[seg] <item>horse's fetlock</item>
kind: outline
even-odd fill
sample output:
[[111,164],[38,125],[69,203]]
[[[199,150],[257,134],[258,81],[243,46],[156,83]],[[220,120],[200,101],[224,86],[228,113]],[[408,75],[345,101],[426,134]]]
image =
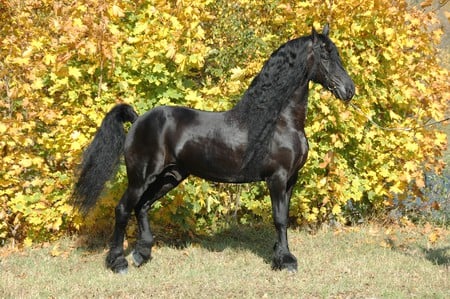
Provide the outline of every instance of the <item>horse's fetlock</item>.
[[123,254],[123,251],[121,254],[117,254],[117,252],[111,251],[107,254],[106,261],[106,267],[116,273],[125,273],[128,267],[128,263]]

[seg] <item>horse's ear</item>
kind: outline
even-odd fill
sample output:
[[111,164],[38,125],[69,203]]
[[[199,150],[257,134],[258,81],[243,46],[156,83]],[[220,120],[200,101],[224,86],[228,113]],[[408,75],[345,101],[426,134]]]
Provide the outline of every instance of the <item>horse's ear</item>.
[[329,34],[329,29],[330,31],[329,26],[329,24],[328,23],[324,26],[323,31],[323,33],[322,34],[326,36],[330,35]]
[[313,25],[312,27],[312,38],[313,44],[317,43],[318,39],[318,34]]

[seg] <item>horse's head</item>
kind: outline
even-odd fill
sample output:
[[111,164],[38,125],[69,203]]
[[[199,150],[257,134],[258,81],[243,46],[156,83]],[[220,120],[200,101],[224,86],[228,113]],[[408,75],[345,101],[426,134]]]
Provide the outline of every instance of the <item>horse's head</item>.
[[355,93],[355,87],[352,80],[343,66],[337,48],[328,36],[329,34],[329,27],[328,24],[324,27],[322,34],[317,33],[313,27],[311,38],[312,42],[312,48],[314,60],[314,66],[312,76],[312,81],[320,84],[333,93],[338,98],[345,101],[351,100]]

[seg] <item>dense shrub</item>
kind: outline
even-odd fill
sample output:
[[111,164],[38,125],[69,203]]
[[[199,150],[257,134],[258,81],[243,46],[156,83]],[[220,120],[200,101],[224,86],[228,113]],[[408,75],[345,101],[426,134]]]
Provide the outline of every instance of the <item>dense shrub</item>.
[[[351,201],[378,211],[412,196],[424,199],[425,172],[440,172],[445,164],[439,158],[446,145],[446,135],[428,123],[443,118],[449,96],[447,82],[448,72],[439,66],[436,47],[442,34],[435,16],[415,8],[408,8],[404,1],[267,1],[135,1],[121,0],[100,3],[92,0],[68,1],[5,0],[0,2],[1,25],[0,32],[0,78],[1,148],[0,240],[11,238],[27,243],[55,238],[66,232],[80,229],[82,220],[72,208],[69,201],[76,168],[81,155],[104,115],[115,103],[124,101],[133,104],[140,113],[158,105],[184,105],[205,110],[224,110],[233,106],[272,51],[289,39],[310,33],[312,25],[320,29],[327,21],[331,24],[331,36],[341,51],[343,61],[358,88],[354,103],[361,111],[346,106],[318,86],[312,87],[307,127],[311,148],[308,162],[302,171],[292,201],[291,217],[298,223],[318,223],[332,219],[343,222],[347,203]],[[232,219],[243,222],[270,220],[270,202],[265,188],[260,184],[239,186],[215,184],[191,178],[153,207],[153,221],[200,232],[220,224],[219,220]],[[112,209],[123,191],[126,179],[122,170],[106,191],[99,207],[86,222],[89,226],[101,228],[103,223],[111,226]],[[383,130],[379,126],[387,128],[410,128],[405,130]]]

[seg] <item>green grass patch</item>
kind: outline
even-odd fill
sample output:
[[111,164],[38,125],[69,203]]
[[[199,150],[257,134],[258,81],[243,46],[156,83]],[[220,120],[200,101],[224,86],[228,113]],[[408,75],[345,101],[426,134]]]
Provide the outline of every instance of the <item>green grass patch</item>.
[[130,267],[128,275],[115,275],[103,266],[106,248],[89,249],[72,240],[66,240],[39,248],[29,249],[10,253],[4,247],[0,263],[0,297],[11,298],[45,298],[52,297],[65,298],[82,297],[103,298],[107,297],[134,298],[152,297],[157,298],[337,298],[371,297],[398,298],[450,298],[450,231],[434,227],[384,228],[373,226],[336,230],[324,229],[312,234],[297,230],[289,230],[290,247],[299,260],[299,271],[295,274],[270,270],[271,253],[275,235],[271,227],[253,228],[240,226],[209,237],[179,243],[175,246],[165,243],[155,246],[152,261],[140,268]]

